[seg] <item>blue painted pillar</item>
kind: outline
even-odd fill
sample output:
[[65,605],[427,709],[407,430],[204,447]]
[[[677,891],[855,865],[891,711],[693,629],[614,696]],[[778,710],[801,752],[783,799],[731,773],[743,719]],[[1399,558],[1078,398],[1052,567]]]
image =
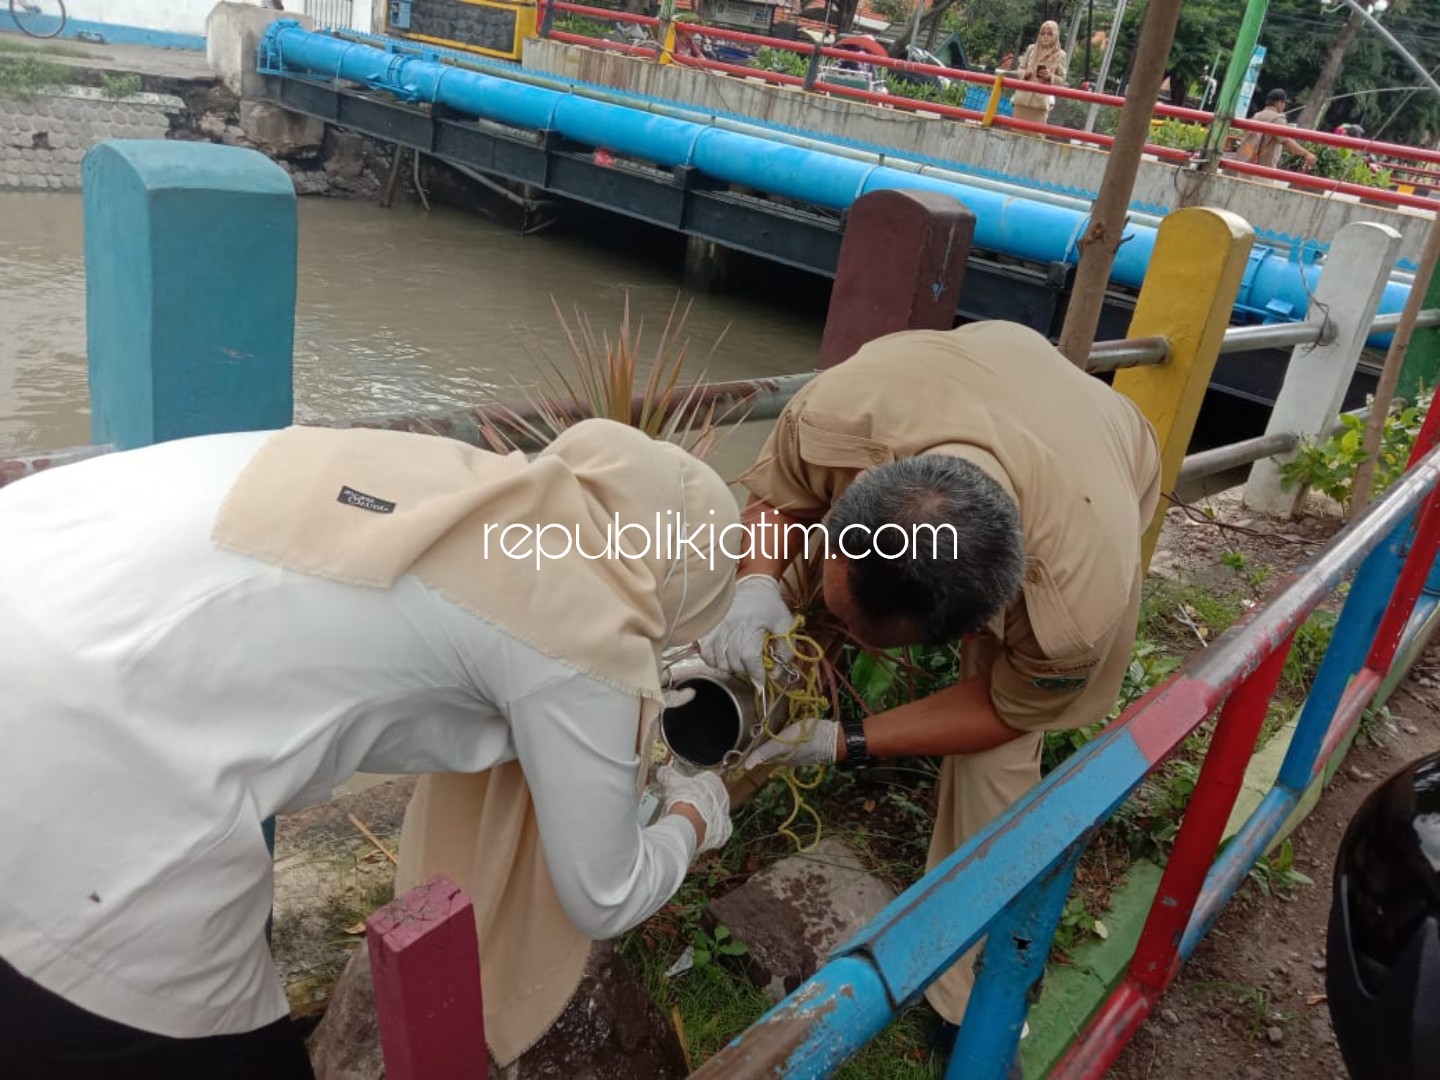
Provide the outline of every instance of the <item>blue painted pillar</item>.
[[193,435],[284,427],[293,422],[293,350],[297,246],[296,197],[292,181],[281,167],[257,151],[193,141],[116,140],[98,144],[87,153],[82,166],[87,335],[93,442],[123,450]]

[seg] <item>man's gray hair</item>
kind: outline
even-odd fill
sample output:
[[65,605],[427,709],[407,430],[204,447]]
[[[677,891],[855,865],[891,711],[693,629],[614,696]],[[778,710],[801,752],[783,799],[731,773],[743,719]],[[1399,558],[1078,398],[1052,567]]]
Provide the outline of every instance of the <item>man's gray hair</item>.
[[872,621],[902,616],[916,622],[928,643],[946,643],[977,630],[1018,595],[1025,574],[1026,560],[1018,507],[997,482],[972,463],[953,456],[921,455],[865,470],[836,501],[826,519],[832,550],[853,551],[860,557],[849,558],[851,595],[861,610]]

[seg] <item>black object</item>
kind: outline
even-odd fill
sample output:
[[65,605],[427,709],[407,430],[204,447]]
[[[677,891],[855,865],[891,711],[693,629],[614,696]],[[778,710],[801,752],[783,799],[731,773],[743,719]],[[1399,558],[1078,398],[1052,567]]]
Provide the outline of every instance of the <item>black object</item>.
[[846,750],[845,764],[850,767],[862,767],[873,763],[873,759],[869,753],[862,720],[856,718],[841,721]]
[[1440,1065],[1440,754],[1422,756],[1388,778],[1370,794],[1352,818],[1337,853],[1327,940],[1327,999],[1332,1022],[1346,1066],[1353,1080],[1413,1080],[1436,1076]]

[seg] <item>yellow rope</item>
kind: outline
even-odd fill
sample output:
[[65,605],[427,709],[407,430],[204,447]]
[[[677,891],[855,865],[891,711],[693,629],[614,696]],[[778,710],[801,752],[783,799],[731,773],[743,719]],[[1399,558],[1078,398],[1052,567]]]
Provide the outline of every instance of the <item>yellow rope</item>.
[[[820,665],[824,652],[813,639],[801,632],[804,624],[803,617],[797,616],[790,630],[784,635],[767,634],[764,655],[766,677],[764,691],[756,691],[756,712],[762,719],[762,737],[796,748],[808,740],[830,703],[820,689]],[[823,830],[820,816],[805,800],[802,792],[813,790],[822,782],[825,774],[822,767],[809,782],[801,780],[792,768],[781,765],[774,772],[788,786],[792,801],[792,811],[776,832],[791,839],[800,854],[812,850],[818,845]],[[770,647],[781,640],[788,644],[792,654],[791,667],[800,677],[793,683],[782,683],[779,677],[782,666],[774,658]],[[815,837],[806,845],[790,827],[802,812],[808,814],[815,824]],[[779,731],[772,728],[772,719],[780,710],[773,708],[766,712],[765,703],[775,703],[782,695],[785,699],[784,722]]]

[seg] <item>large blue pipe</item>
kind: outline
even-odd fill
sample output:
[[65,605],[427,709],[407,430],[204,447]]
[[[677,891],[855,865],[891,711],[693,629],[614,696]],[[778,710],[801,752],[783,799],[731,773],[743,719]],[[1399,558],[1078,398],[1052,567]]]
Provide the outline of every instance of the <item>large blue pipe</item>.
[[[976,187],[605,102],[305,30],[297,21],[286,19],[272,22],[259,44],[258,68],[263,72],[308,74],[360,83],[408,101],[442,104],[458,112],[528,130],[553,130],[571,140],[669,167],[691,166],[714,178],[803,202],[844,211],[862,194],[879,189],[931,190],[958,199],[975,214],[974,246],[1037,262],[1079,263],[1078,243],[1090,216],[1074,209]],[[1256,244],[1234,309],[1238,315],[1287,321],[1303,319],[1320,273],[1316,266],[1302,266],[1274,248]],[[1113,262],[1111,281],[1139,289],[1153,251],[1156,229],[1132,222]],[[1405,304],[1409,283],[1391,280],[1382,294],[1379,313],[1399,313]],[[1370,337],[1371,348],[1387,349],[1391,334]]]

